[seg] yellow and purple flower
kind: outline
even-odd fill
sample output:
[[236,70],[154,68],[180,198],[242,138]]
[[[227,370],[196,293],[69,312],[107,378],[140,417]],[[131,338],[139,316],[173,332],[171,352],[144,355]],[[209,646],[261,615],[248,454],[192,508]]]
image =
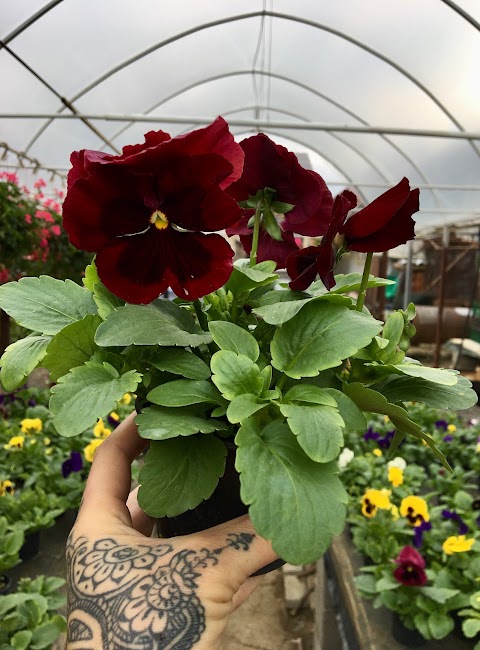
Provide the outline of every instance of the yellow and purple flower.
[[459,553],[466,552],[470,551],[473,546],[475,542],[474,538],[467,539],[464,534],[457,536],[451,536],[445,540],[442,546],[443,550],[446,555],[450,555],[454,553]]
[[424,522],[428,522],[430,519],[427,502],[423,498],[412,495],[403,499],[400,506],[400,512],[401,516],[406,518],[410,526],[419,526]]

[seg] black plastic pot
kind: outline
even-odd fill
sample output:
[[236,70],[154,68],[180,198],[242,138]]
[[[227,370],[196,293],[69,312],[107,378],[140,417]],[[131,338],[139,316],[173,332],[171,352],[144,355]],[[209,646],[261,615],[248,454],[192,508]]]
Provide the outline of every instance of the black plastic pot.
[[[248,509],[240,499],[240,480],[239,475],[235,468],[235,461],[236,447],[232,440],[222,440],[227,448],[225,471],[211,497],[201,503],[195,508],[175,517],[161,518],[158,522],[158,531],[161,536],[166,538],[199,532],[229,521],[247,513]],[[284,564],[284,560],[280,559],[267,565],[252,575],[262,575],[278,568]]]
[[30,560],[34,558],[39,554],[40,548],[40,531],[36,531],[26,535],[24,543],[20,550],[19,555],[21,560],[25,561]]
[[419,647],[426,645],[426,641],[422,635],[416,630],[411,630],[405,627],[400,617],[394,614],[392,621],[392,635],[395,640],[408,648]]
[[0,574],[0,595],[5,595],[9,593],[10,593],[12,586],[12,580],[9,576],[4,574]]

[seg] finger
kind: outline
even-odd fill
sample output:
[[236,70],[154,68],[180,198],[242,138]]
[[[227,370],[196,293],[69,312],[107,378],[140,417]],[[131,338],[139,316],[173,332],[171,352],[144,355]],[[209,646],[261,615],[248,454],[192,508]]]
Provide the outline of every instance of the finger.
[[138,487],[129,494],[126,505],[130,513],[133,528],[144,535],[150,537],[152,533],[155,519],[146,514],[139,506],[137,498],[139,488]]
[[233,610],[235,610],[243,604],[247,600],[263,579],[263,576],[258,576],[256,577],[248,578],[241,586],[237,592],[232,598]]
[[131,486],[131,464],[148,442],[138,436],[137,428],[134,422],[135,413],[131,413],[116,429],[96,450],[91,470],[86,485],[79,517],[85,520],[96,521],[100,518],[111,516],[120,520],[128,525],[131,525],[130,515],[126,503]]
[[208,544],[214,543],[219,547],[223,546],[222,557],[234,567],[238,579],[243,582],[253,574],[279,558],[277,554],[273,549],[271,543],[256,532],[248,514],[210,529],[202,533],[205,542],[208,537]]

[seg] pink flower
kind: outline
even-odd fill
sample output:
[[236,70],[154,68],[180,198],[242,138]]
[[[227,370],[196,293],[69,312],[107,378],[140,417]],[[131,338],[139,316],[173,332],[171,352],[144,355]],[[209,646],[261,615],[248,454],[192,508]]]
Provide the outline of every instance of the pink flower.
[[29,224],[32,223],[32,216],[30,214],[26,214],[25,217],[25,222]]
[[41,210],[37,210],[35,214],[35,217],[43,220],[50,223],[54,223],[54,219],[50,213],[46,211]]
[[60,226],[56,225],[55,225],[51,227],[51,231],[55,236],[59,236],[61,233],[61,231]]
[[43,179],[39,179],[34,183],[34,187],[37,189],[39,189],[43,187],[46,187],[47,184],[46,183]]

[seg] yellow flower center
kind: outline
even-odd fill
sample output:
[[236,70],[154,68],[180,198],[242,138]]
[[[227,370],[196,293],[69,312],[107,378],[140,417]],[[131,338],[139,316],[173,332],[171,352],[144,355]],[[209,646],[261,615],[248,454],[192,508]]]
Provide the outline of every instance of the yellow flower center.
[[155,210],[150,217],[150,221],[157,229],[162,230],[167,228],[169,224],[168,220],[165,214],[159,210]]

